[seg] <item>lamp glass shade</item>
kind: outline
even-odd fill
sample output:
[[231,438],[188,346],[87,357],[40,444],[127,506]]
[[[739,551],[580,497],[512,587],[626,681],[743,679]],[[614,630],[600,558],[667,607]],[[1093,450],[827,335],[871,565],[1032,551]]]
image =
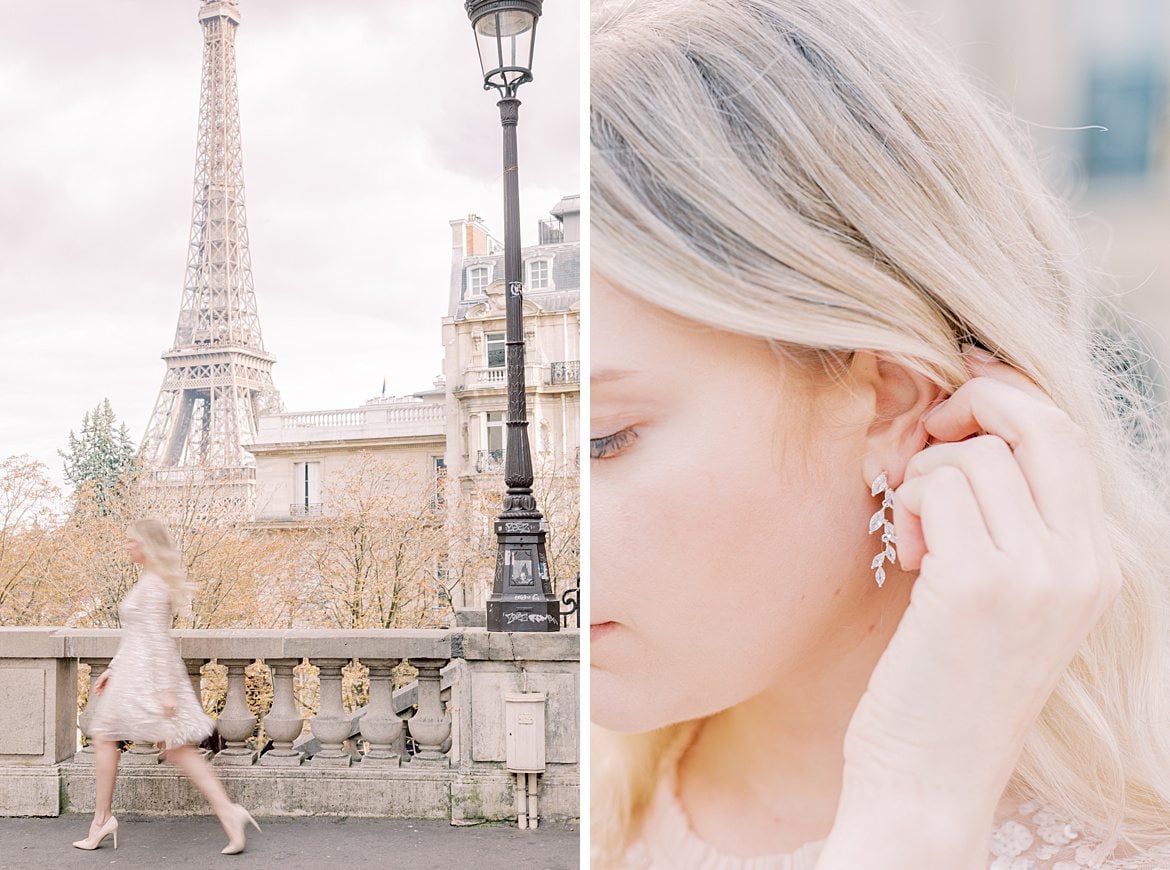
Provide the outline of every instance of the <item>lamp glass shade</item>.
[[519,84],[531,80],[531,69],[537,17],[530,12],[518,10],[501,10],[485,14],[473,23],[485,83],[485,87],[495,87],[511,93]]

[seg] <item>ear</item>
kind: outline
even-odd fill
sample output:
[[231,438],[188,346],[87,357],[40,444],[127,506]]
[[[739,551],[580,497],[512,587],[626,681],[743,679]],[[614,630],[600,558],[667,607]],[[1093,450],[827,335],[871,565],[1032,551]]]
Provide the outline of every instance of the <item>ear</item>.
[[927,445],[929,437],[921,420],[926,412],[947,397],[943,388],[916,372],[875,352],[857,351],[850,362],[850,378],[858,392],[870,404],[865,410],[869,418],[864,434],[865,448],[862,470],[866,487],[885,469],[890,487],[896,487],[902,483],[906,466],[912,457]]

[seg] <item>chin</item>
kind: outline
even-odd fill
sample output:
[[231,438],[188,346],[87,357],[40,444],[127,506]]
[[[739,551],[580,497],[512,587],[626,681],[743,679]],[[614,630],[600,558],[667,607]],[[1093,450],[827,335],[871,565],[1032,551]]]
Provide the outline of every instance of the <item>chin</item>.
[[654,679],[647,685],[592,666],[590,672],[590,718],[593,723],[609,731],[628,733],[639,733],[651,731],[690,718],[680,711],[667,710],[655,689],[661,686],[661,680]]
[[687,679],[671,684],[671,676],[679,670],[657,670],[632,675],[590,667],[590,720],[605,730],[624,733],[645,733],[669,726],[716,715],[747,701],[767,686],[755,684],[731,682],[722,672],[705,673],[699,677],[700,684],[710,687],[700,691],[695,691],[695,677],[689,673]]

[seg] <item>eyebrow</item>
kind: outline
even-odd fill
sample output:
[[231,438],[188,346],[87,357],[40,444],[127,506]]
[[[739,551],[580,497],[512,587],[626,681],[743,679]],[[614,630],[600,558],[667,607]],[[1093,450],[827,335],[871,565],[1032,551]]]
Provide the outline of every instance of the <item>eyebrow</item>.
[[607,383],[622,380],[637,373],[630,370],[616,369],[603,369],[591,372],[590,379],[592,384]]

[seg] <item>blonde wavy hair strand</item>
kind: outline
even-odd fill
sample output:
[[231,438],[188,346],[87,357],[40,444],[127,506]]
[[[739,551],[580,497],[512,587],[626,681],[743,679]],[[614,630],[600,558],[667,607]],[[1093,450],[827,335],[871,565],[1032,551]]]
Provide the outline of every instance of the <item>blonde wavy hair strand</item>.
[[190,616],[194,588],[187,580],[187,574],[183,564],[181,554],[165,524],[156,518],[144,518],[130,524],[129,532],[142,544],[145,558],[143,567],[160,575],[166,581],[171,593],[171,606],[173,614]]
[[[1025,136],[891,7],[875,0],[623,0],[594,4],[591,31],[591,241],[594,266],[629,292],[683,317],[825,359],[860,348],[878,352],[952,391],[968,378],[960,354],[961,341],[976,342],[1032,377],[1089,435],[1102,484],[1109,528],[1126,579],[1119,599],[1088,637],[1034,726],[1013,776],[1012,786],[1065,810],[1115,843],[1141,846],[1165,835],[1170,809],[1170,589],[1170,516],[1167,512],[1162,428],[1149,400],[1140,351],[1125,343],[1125,320],[1094,282],[1064,205],[1046,189]],[[648,734],[593,733],[592,830],[600,862],[616,860],[632,836],[658,776],[656,758],[681,725]]]

